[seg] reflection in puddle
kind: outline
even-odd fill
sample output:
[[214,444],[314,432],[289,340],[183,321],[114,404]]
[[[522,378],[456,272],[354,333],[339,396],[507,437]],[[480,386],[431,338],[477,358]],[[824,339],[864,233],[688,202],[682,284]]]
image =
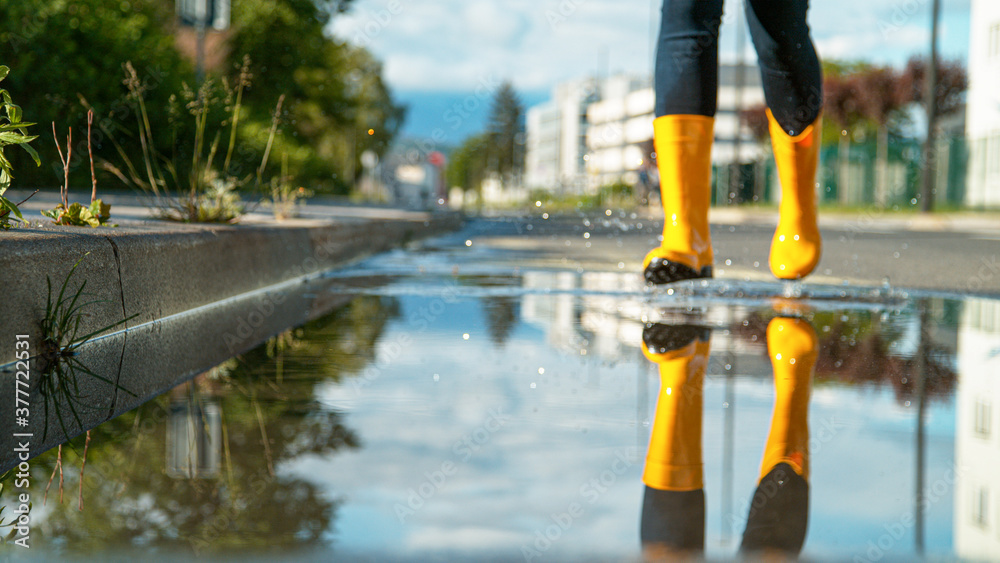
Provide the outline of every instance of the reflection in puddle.
[[[645,488],[640,531],[645,557],[658,560],[678,553],[703,551],[705,542],[705,492],[702,447],[703,386],[710,353],[711,330],[698,325],[657,323],[647,326],[643,334],[643,353],[659,369],[660,387],[643,477]],[[818,346],[815,332],[807,321],[798,318],[775,317],[768,324],[766,334],[768,355],[772,364],[775,396],[769,434],[766,441],[756,490],[753,495],[740,548],[743,553],[784,552],[795,557],[801,550],[807,529],[809,461],[808,403]]]
[[[1000,404],[1000,305],[988,300],[913,299],[898,295],[846,301],[822,287],[790,305],[775,292],[709,288],[670,295],[644,291],[634,275],[551,270],[455,272],[444,264],[428,274],[392,272],[379,287],[369,276],[384,260],[338,274],[338,291],[355,296],[345,308],[292,331],[93,431],[83,491],[86,510],[52,503],[36,513],[35,531],[44,550],[102,558],[105,553],[232,555],[328,560],[332,557],[373,559],[636,560],[677,551],[697,551],[709,558],[730,558],[742,551],[776,550],[818,560],[909,560],[918,557],[1000,559],[999,439],[993,405]],[[33,465],[35,483],[47,478],[55,460],[44,454]]]
[[169,418],[166,429],[167,463],[166,472],[168,476],[175,478],[213,478],[219,475],[221,463],[221,414],[218,403],[207,397],[202,397],[194,392],[195,385],[185,384],[170,392]]

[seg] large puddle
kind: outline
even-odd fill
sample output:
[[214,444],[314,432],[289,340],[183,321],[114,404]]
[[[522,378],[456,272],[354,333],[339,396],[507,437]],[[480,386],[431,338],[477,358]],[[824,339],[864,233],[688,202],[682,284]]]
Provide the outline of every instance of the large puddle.
[[832,561],[908,561],[916,558],[1000,560],[1000,430],[991,410],[1000,403],[1000,302],[911,295],[900,291],[714,281],[649,292],[635,272],[584,270],[533,261],[530,249],[499,249],[465,232],[414,251],[385,254],[331,276],[331,291],[353,296],[346,308],[295,329],[91,431],[81,489],[82,437],[62,449],[63,501],[57,472],[43,506],[40,495],[58,460],[55,450],[33,460],[32,555],[110,559],[232,558],[270,560],[642,560],[680,552],[724,560],[750,549]]

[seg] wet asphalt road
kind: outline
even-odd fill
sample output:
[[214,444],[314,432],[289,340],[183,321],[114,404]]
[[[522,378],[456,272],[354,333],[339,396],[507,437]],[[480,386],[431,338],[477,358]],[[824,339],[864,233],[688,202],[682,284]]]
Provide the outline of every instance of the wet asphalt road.
[[[823,256],[815,272],[804,281],[808,283],[842,285],[881,286],[888,282],[892,287],[1000,297],[1000,231],[977,230],[968,232],[912,230],[898,222],[876,226],[832,221],[821,229],[824,239]],[[529,218],[486,220],[474,228],[484,243],[501,248],[531,250],[530,259],[589,270],[640,270],[645,253],[658,243],[662,222],[616,213],[609,217],[599,215],[543,218],[540,214]],[[742,222],[737,224],[713,223],[712,236],[715,253],[715,274],[717,278],[757,281],[773,280],[767,261],[773,225]]]

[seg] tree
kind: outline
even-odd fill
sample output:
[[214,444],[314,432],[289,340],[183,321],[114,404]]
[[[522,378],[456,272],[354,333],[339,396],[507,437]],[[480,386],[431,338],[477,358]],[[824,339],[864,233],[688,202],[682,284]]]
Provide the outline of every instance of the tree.
[[[935,102],[938,114],[942,116],[950,115],[962,109],[964,100],[964,94],[968,88],[968,74],[961,60],[939,61],[936,75]],[[928,64],[926,58],[917,56],[910,58],[900,77],[899,87],[900,91],[898,95],[906,102],[917,102],[926,108],[927,90],[926,84]]]
[[449,185],[459,187],[465,191],[474,191],[481,196],[481,185],[487,174],[491,152],[489,135],[484,133],[469,137],[452,153],[447,171],[447,180]]
[[[963,94],[968,86],[968,78],[964,67],[960,61],[939,61],[936,54],[936,39],[932,37],[932,66],[923,57],[914,57],[909,60],[902,77],[900,85],[902,94],[907,100],[919,103],[925,108],[928,118],[928,126],[923,155],[924,162],[922,184],[921,209],[924,213],[933,209],[933,190],[936,159],[935,143],[938,117],[952,114],[962,108]],[[928,72],[933,65],[935,72]],[[933,95],[929,95],[929,90],[933,90]],[[935,4],[935,21],[937,9]]]
[[287,97],[287,120],[292,135],[286,135],[275,149],[278,154],[285,152],[302,177],[313,179],[314,186],[343,193],[349,190],[361,173],[360,156],[368,148],[383,157],[400,129],[405,115],[405,108],[395,103],[389,89],[382,79],[382,66],[367,50],[327,37],[324,32],[331,18],[349,8],[350,0],[249,0],[234,4],[231,50],[234,55],[249,54],[257,84],[247,98],[252,120],[260,124],[268,123],[275,98],[283,93]]
[[[241,174],[253,174],[264,152],[277,98],[286,94],[282,117],[282,133],[275,139],[272,154],[276,161],[287,155],[295,181],[320,190],[347,191],[361,168],[353,164],[366,149],[386,153],[406,114],[383,81],[381,64],[367,51],[326,35],[330,21],[353,6],[352,0],[243,0],[232,3],[232,22],[227,41],[228,60],[220,73],[233,84],[237,78],[244,55],[250,55],[252,80],[244,95],[233,168]],[[0,37],[6,47],[2,62],[13,70],[5,86],[21,101],[25,114],[44,127],[54,120],[61,127],[84,128],[87,105],[95,108],[95,158],[122,166],[112,139],[135,161],[141,161],[134,113],[122,83],[124,63],[131,60],[143,83],[154,143],[166,156],[192,154],[193,127],[171,110],[170,97],[182,97],[183,84],[196,91],[193,65],[175,47],[176,26],[172,3],[159,0],[79,0],[55,3],[49,0],[0,0],[0,20],[6,23]],[[21,186],[55,184],[63,178],[52,140],[37,145],[44,166],[30,169],[22,156],[13,163]],[[73,155],[87,155],[84,147]]]
[[[62,129],[72,126],[79,131],[86,127],[86,107],[79,102],[81,97],[95,108],[94,139],[95,158],[117,159],[114,148],[102,132],[106,129],[129,150],[139,145],[130,141],[136,124],[122,82],[122,64],[131,59],[143,80],[153,113],[150,117],[157,142],[163,146],[170,145],[167,111],[169,96],[180,91],[182,82],[194,80],[193,66],[175,50],[169,27],[161,22],[173,22],[172,4],[156,0],[133,0],[129,2],[110,0],[79,0],[72,2],[53,2],[49,0],[0,0],[0,20],[5,23],[0,39],[5,47],[2,62],[13,70],[4,85],[21,104],[25,114],[45,130],[53,120]],[[43,165],[37,169],[26,155],[14,155],[13,165],[19,172],[19,186],[40,186],[61,184],[63,171],[54,145],[50,137],[34,144]],[[73,169],[83,161],[75,155],[86,155],[84,136],[80,135],[83,150],[74,150]]]
[[838,194],[842,201],[847,197],[849,186],[849,154],[852,131],[861,117],[858,98],[859,82],[856,76],[838,73],[827,73],[824,79],[824,113],[837,126],[836,131],[839,145],[838,150]]
[[862,71],[858,76],[856,96],[861,115],[873,122],[877,130],[875,199],[877,203],[884,206],[888,200],[888,140],[890,119],[901,110],[907,101],[900,91],[900,74],[891,67],[874,67]]
[[523,168],[524,160],[523,142],[524,136],[524,109],[523,104],[510,82],[504,81],[494,95],[489,119],[488,136],[492,163],[491,167],[500,177],[502,182],[506,178],[512,185]]

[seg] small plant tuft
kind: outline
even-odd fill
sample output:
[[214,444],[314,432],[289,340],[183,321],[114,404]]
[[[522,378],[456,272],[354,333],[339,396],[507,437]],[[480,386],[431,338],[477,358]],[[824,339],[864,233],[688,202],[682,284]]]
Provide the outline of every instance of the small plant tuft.
[[[18,206],[28,200],[37,190],[20,202],[16,204],[4,196],[11,183],[13,176],[13,170],[10,162],[4,154],[4,148],[13,145],[20,145],[40,167],[39,155],[29,144],[38,137],[34,135],[28,135],[26,128],[35,124],[22,121],[22,109],[13,102],[8,90],[0,88],[0,104],[3,108],[3,113],[0,117],[0,229],[7,230],[12,226],[11,219],[25,222]],[[0,82],[9,74],[10,70],[7,66],[0,65]]]
[[89,206],[84,206],[79,203],[68,204],[69,172],[72,155],[72,127],[68,128],[67,141],[67,154],[64,158],[59,142],[54,121],[52,125],[52,131],[64,172],[64,182],[60,189],[61,201],[54,209],[41,211],[42,215],[48,217],[56,224],[61,225],[97,227],[102,226],[116,227],[118,225],[109,223],[111,206],[96,197],[97,184],[93,161],[93,155],[91,141],[91,128],[93,121],[93,110],[89,109],[87,115],[88,119],[87,138],[88,152],[90,159],[90,168],[92,179],[92,187],[91,202]]
[[[50,404],[54,409],[61,427],[65,435],[71,435],[67,427],[67,420],[61,408],[62,403],[68,407],[78,427],[82,428],[82,422],[78,410],[89,406],[83,401],[87,398],[81,394],[78,380],[80,375],[88,375],[109,384],[122,391],[134,395],[116,382],[96,373],[87,367],[76,357],[78,349],[100,333],[122,325],[136,316],[136,314],[88,333],[81,335],[80,326],[84,315],[83,309],[100,301],[84,301],[85,280],[74,293],[68,290],[71,278],[87,253],[73,265],[59,289],[58,294],[53,298],[51,279],[47,276],[47,303],[44,317],[41,323],[41,340],[39,358],[41,372],[39,390],[44,402],[45,420],[47,420]],[[59,397],[66,399],[60,403]]]
[[298,212],[297,208],[300,201],[312,196],[313,192],[303,187],[297,187],[291,182],[292,178],[288,173],[287,164],[287,154],[283,154],[281,170],[281,174],[270,179],[270,196],[266,203],[272,208],[275,219],[280,221],[296,217]]
[[[234,176],[232,162],[242,110],[243,93],[251,84],[250,59],[245,56],[238,78],[232,86],[228,81],[205,80],[196,91],[185,85],[181,94],[183,109],[177,96],[172,96],[169,111],[175,130],[175,142],[184,108],[193,120],[193,149],[183,156],[175,153],[169,158],[155,148],[145,103],[145,87],[132,64],[126,62],[124,84],[129,92],[129,98],[135,105],[139,139],[143,160],[141,168],[137,166],[119,144],[109,135],[123,163],[124,169],[106,162],[105,167],[125,184],[155,197],[155,211],[160,218],[183,222],[235,223],[248,210],[237,190],[252,183],[259,189],[263,186],[262,178],[276,133],[284,96],[279,97],[263,157],[255,172],[242,177]],[[222,131],[227,128],[229,137],[223,164],[220,168],[216,163]],[[215,127],[213,118],[221,112],[225,114]]]

